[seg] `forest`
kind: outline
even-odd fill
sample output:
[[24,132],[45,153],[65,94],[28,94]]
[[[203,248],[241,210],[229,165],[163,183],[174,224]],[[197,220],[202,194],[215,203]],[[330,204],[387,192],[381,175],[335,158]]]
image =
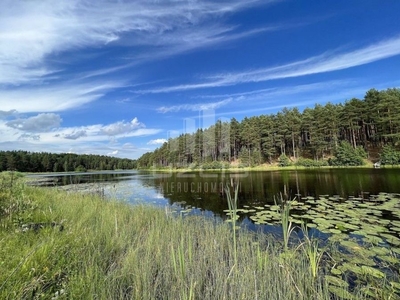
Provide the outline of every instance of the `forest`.
[[99,170],[131,169],[136,168],[136,164],[135,160],[118,158],[98,155],[82,155],[66,153],[60,154],[41,152],[41,153],[22,151],[0,151],[0,172],[3,171],[36,172],[61,172],[76,171]]
[[146,153],[137,160],[137,167],[142,168],[154,167],[159,168],[167,167],[180,168],[222,168],[233,163],[244,167],[277,162],[282,166],[293,164],[309,166],[332,165],[358,165],[363,164],[363,159],[368,159],[373,162],[379,161],[384,164],[400,164],[399,144],[400,138],[400,88],[390,88],[380,91],[373,89],[368,90],[363,99],[353,98],[343,103],[336,104],[328,103],[324,105],[317,104],[312,108],[307,108],[300,112],[298,108],[285,108],[274,114],[246,117],[240,122],[233,118],[228,122],[217,121],[214,125],[206,129],[199,128],[196,132],[182,134],[178,137],[170,139],[155,151]]

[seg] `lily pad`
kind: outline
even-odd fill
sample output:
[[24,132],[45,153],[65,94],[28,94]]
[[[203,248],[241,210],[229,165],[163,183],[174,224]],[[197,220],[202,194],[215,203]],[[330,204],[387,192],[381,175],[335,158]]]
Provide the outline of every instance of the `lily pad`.
[[365,266],[361,266],[361,268],[365,275],[369,275],[374,277],[377,278],[385,278],[385,274],[379,270],[375,268],[369,267],[371,266],[367,266],[363,265]]
[[347,282],[340,278],[335,276],[327,275],[326,274],[325,279],[329,284],[330,284],[334,285],[338,287],[346,287],[346,289],[349,285],[348,282]]

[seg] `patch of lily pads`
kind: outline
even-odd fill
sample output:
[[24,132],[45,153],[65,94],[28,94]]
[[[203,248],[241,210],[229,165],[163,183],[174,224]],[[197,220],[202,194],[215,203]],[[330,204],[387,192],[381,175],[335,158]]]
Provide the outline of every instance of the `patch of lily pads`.
[[[328,243],[336,245],[337,253],[331,253],[330,257],[333,261],[330,274],[325,276],[331,293],[343,299],[353,299],[349,289],[348,277],[354,281],[365,284],[364,291],[367,296],[370,292],[367,281],[382,279],[390,281],[396,296],[400,296],[400,283],[398,282],[400,266],[400,194],[381,193],[377,195],[367,195],[367,198],[357,197],[351,197],[344,199],[337,195],[322,195],[318,198],[309,196],[290,201],[290,215],[289,220],[295,226],[304,226],[328,235]],[[237,210],[237,213],[245,215],[256,224],[263,225],[275,225],[280,226],[282,221],[281,206],[267,204],[253,207],[249,206]]]

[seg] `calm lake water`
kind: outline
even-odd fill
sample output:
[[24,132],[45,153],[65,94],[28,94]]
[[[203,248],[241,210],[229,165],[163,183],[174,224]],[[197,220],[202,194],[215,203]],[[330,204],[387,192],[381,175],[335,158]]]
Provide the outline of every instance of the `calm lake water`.
[[319,169],[287,171],[217,172],[164,173],[139,171],[121,172],[108,172],[32,175],[32,177],[46,177],[49,185],[91,184],[103,189],[108,196],[115,197],[133,203],[151,203],[164,206],[170,205],[195,208],[202,212],[221,216],[225,216],[224,210],[228,208],[224,191],[224,186],[232,181],[240,182],[239,199],[239,207],[248,206],[254,206],[274,203],[274,198],[282,194],[291,199],[299,199],[309,196],[317,197],[321,195],[338,196],[346,199],[350,196],[366,198],[379,192],[400,193],[400,169]]

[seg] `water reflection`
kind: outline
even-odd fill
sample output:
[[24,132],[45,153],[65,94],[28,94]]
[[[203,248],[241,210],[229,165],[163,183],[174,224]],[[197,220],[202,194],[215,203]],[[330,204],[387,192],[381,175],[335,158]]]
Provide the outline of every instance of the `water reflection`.
[[240,181],[239,200],[239,206],[247,205],[251,206],[265,204],[274,202],[274,198],[281,194],[289,198],[310,196],[317,197],[321,195],[338,195],[344,198],[351,196],[363,197],[369,194],[376,194],[382,191],[393,193],[400,193],[400,169],[323,169],[319,170],[280,171],[268,172],[247,172],[245,177],[238,173],[209,173],[205,176],[202,172],[188,174],[182,173],[155,174],[145,173],[137,178],[145,185],[152,186],[169,201],[169,204],[184,202],[191,206],[209,210],[221,215],[226,207],[226,202],[224,192],[224,186],[233,180]]
[[381,192],[400,193],[400,169],[313,169],[309,170],[254,172],[222,172],[162,173],[138,171],[126,172],[105,172],[35,175],[48,178],[48,185],[58,185],[92,183],[112,183],[108,193],[113,197],[124,199],[133,203],[142,202],[151,203],[159,205],[175,205],[184,203],[189,206],[212,212],[217,215],[225,216],[223,210],[227,208],[224,190],[225,185],[233,181],[240,182],[239,199],[239,206],[253,206],[273,203],[275,197],[282,194],[288,198],[311,196],[316,197],[323,195],[338,195],[344,198],[349,196],[362,197]]

